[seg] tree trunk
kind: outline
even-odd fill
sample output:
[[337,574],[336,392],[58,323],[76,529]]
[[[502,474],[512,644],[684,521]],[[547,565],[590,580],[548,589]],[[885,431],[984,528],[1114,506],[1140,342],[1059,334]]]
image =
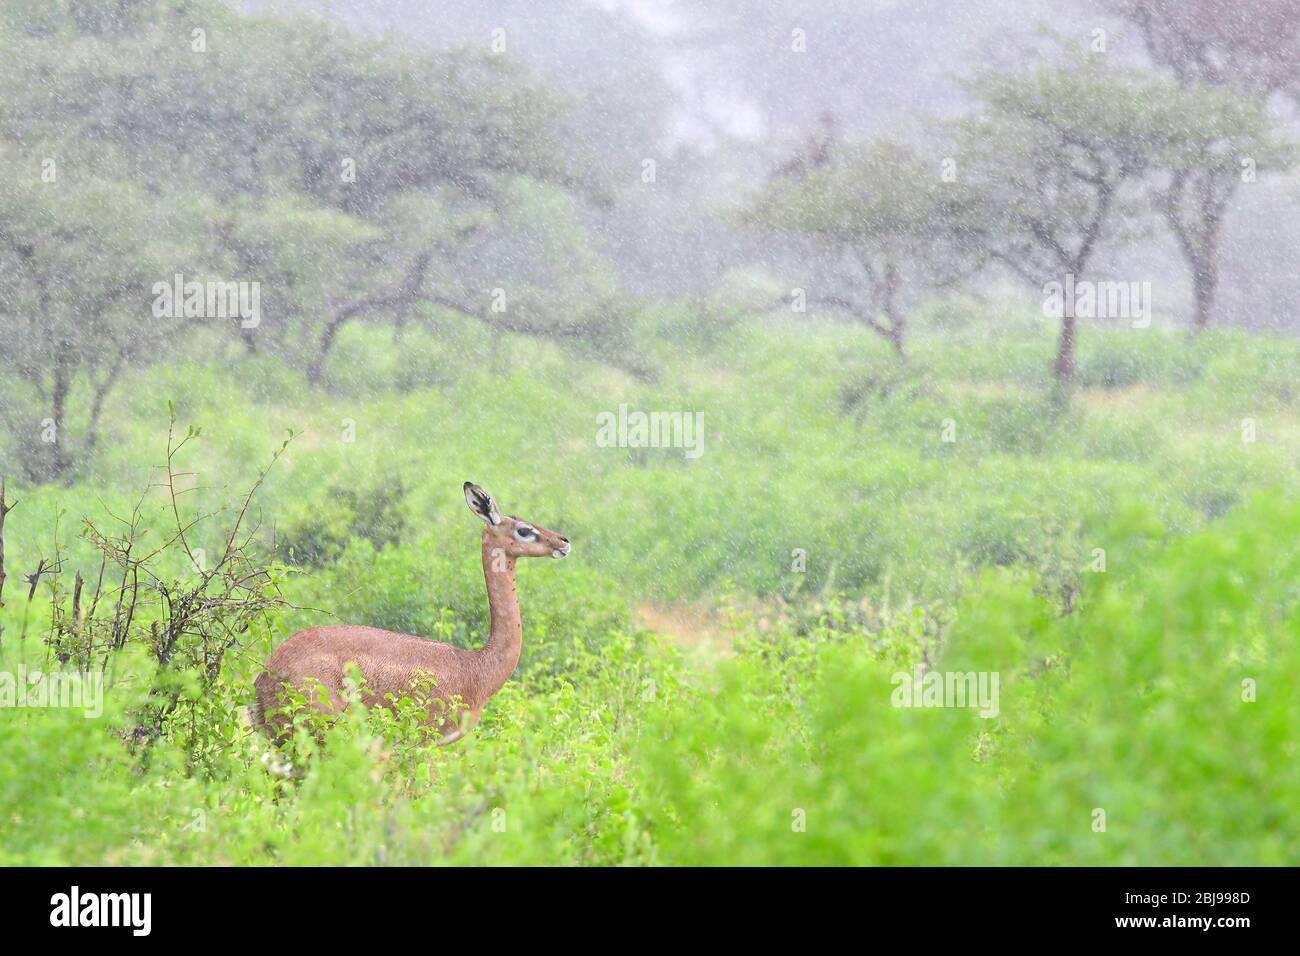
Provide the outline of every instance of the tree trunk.
[[1194,299],[1193,333],[1203,331],[1212,321],[1219,278],[1219,247],[1225,206],[1235,192],[1238,180],[1234,169],[1225,174],[1209,170],[1194,174],[1178,172],[1159,201],[1160,210],[1177,242],[1191,274]]
[[897,324],[892,324],[889,339],[898,357],[906,358],[905,341],[905,320],[900,320]]
[[332,346],[334,335],[326,333],[306,369],[306,377],[309,384],[315,387],[321,383],[324,363]]
[[324,366],[333,348],[339,331],[343,325],[354,313],[350,310],[346,309],[331,317],[322,333],[319,343],[307,369],[307,381],[314,386],[321,384]]
[[[4,525],[8,514],[14,507],[8,503],[5,477],[0,474],[0,608],[4,608],[3,593],[6,579],[4,545]],[[0,631],[2,631],[2,625],[0,625]]]
[[1056,386],[1062,392],[1068,389],[1072,383],[1076,368],[1075,350],[1076,330],[1076,318],[1071,314],[1063,317],[1062,321],[1054,370]]
[[307,378],[312,385],[320,384],[323,374],[323,367],[333,348],[338,334],[345,323],[363,314],[383,309],[394,309],[399,321],[404,318],[405,310],[419,298],[427,271],[433,255],[432,251],[426,250],[418,255],[409,267],[400,287],[391,292],[374,295],[354,302],[338,309],[330,317],[323,331],[316,351],[307,370]]
[[1217,251],[1213,247],[1214,243],[1212,239],[1206,244],[1212,246],[1193,264],[1193,287],[1195,307],[1194,320],[1194,331],[1199,333],[1209,326],[1212,319],[1219,278]]
[[90,460],[97,450],[100,424],[104,407],[109,393],[115,384],[125,362],[124,356],[120,353],[103,380],[94,385],[91,407],[83,448],[82,456],[84,460]]
[[27,470],[29,478],[37,482],[44,482],[61,479],[66,483],[71,481],[72,476],[73,456],[68,452],[64,430],[67,402],[71,389],[71,371],[66,361],[60,359],[56,364],[53,385],[50,391],[49,418],[53,423],[54,430],[52,442],[46,440],[46,426],[41,422],[40,443]]
[[897,298],[899,287],[899,278],[897,268],[893,262],[886,262],[884,273],[882,310],[889,323],[888,338],[899,357],[905,357],[906,333],[907,324],[906,317],[898,307]]

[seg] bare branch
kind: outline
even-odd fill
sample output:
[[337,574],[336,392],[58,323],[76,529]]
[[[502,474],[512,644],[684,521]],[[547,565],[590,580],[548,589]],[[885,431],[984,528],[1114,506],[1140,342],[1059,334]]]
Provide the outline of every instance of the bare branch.
[[8,502],[6,491],[6,478],[0,474],[0,608],[4,608],[3,593],[6,578],[4,546],[4,528],[6,516],[17,506],[18,501]]

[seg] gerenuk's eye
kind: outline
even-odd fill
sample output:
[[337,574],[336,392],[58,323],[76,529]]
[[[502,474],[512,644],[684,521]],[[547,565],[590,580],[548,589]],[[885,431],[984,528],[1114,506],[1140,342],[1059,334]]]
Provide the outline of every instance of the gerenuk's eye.
[[536,533],[535,529],[528,525],[520,523],[515,527],[515,535],[522,540],[530,540],[536,537]]

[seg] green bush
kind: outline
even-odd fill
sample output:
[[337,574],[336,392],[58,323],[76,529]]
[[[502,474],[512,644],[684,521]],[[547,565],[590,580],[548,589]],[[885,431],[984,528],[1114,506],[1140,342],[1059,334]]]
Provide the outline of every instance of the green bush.
[[301,504],[288,513],[277,528],[277,544],[279,552],[286,560],[303,565],[318,565],[336,556],[352,539],[361,539],[379,548],[400,543],[407,530],[407,519],[404,501],[406,490],[400,477],[391,478],[364,489],[334,486],[325,491],[324,500]]
[[[908,709],[891,706],[892,673],[913,663],[902,649],[853,634],[851,640],[802,639],[775,665],[764,641],[745,644],[738,659],[723,666],[716,692],[700,696],[687,711],[662,711],[642,740],[660,860],[668,863],[815,864],[1288,864],[1300,853],[1300,773],[1291,757],[1294,710],[1287,683],[1300,653],[1300,593],[1292,586],[1300,569],[1300,506],[1260,499],[1219,528],[1180,542],[1130,574],[1095,574],[1078,613],[1059,619],[1019,575],[988,573],[963,601],[935,665],[940,670],[999,672],[1000,714],[988,721],[967,708]],[[1117,552],[1146,539],[1144,518],[1115,527]]]

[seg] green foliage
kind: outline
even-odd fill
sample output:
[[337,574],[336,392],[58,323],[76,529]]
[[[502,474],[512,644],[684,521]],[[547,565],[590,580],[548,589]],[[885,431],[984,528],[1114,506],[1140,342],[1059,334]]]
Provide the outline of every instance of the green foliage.
[[857,319],[889,339],[900,353],[904,347],[908,314],[919,292],[948,284],[975,271],[984,255],[976,245],[962,240],[961,229],[977,199],[963,183],[944,176],[909,145],[883,139],[869,144],[849,144],[809,168],[775,176],[745,218],[767,228],[811,237],[824,247],[825,258],[834,265],[846,259],[850,267],[837,270],[836,284],[848,283],[853,291],[847,295],[814,296],[813,304],[854,315]]
[[[1153,330],[1095,330],[1080,358],[1134,350],[1131,383],[1085,387],[1068,413],[1042,401],[1040,356],[1052,348],[1050,328],[1008,316],[1002,329],[962,341],[919,335],[903,389],[879,389],[850,409],[840,403],[846,387],[898,366],[867,331],[734,328],[725,350],[684,346],[652,384],[537,343],[506,340],[479,351],[482,329],[470,323],[439,339],[415,326],[403,333],[406,350],[444,368],[438,386],[408,393],[376,373],[393,361],[390,332],[357,326],[341,340],[339,357],[355,374],[342,395],[312,391],[267,355],[227,370],[191,364],[138,371],[115,404],[96,484],[11,486],[5,557],[11,576],[0,618],[0,672],[55,667],[73,572],[94,581],[99,554],[68,517],[56,534],[46,515],[130,515],[142,468],[160,457],[158,408],[174,393],[179,413],[206,426],[185,449],[184,469],[201,477],[184,513],[220,512],[290,426],[300,433],[260,488],[254,508],[261,545],[291,533],[320,556],[308,572],[276,579],[290,603],[249,629],[206,680],[198,657],[163,674],[148,638],[112,658],[100,718],[65,709],[6,709],[0,722],[0,853],[8,863],[358,864],[1041,863],[1287,863],[1297,858],[1287,674],[1296,666],[1296,402],[1282,384],[1300,352],[1275,339],[1220,332],[1194,339]],[[275,645],[295,629],[339,618],[479,647],[487,621],[475,524],[459,490],[466,477],[485,482],[511,512],[564,531],[576,548],[568,562],[523,562],[518,574],[525,633],[522,663],[469,739],[442,750],[427,747],[416,700],[330,722],[307,717],[287,747],[274,752],[246,718],[253,679]],[[698,460],[595,446],[595,416],[612,401],[705,411],[705,454]],[[894,676],[918,668],[999,673],[999,713],[893,706]],[[160,692],[179,695],[147,752],[126,742]],[[28,603],[19,582],[58,542],[63,570]],[[646,606],[700,609],[655,637],[641,624]],[[185,560],[161,559],[158,576],[172,588],[194,579]],[[147,541],[167,534],[167,516],[146,509],[139,528]],[[1258,441],[1242,442],[1242,407],[1258,418]],[[643,321],[681,329],[685,317],[659,314]],[[1246,677],[1259,688],[1254,704],[1239,700]],[[1093,832],[1093,809],[1107,811],[1107,833]],[[342,441],[339,422],[354,419],[355,441]]]
[[[999,672],[1001,713],[991,720],[961,709],[908,709],[891,706],[891,673],[910,663],[866,640],[804,640],[779,664],[757,643],[720,668],[717,692],[702,696],[689,711],[664,712],[644,737],[640,756],[653,783],[656,834],[663,862],[793,864],[1269,864],[1294,863],[1300,840],[1294,821],[1297,794],[1293,747],[1294,700],[1278,686],[1295,665],[1300,609],[1294,588],[1300,509],[1262,498],[1221,527],[1180,543],[1161,556],[1092,577],[1079,613],[1060,620],[1017,576],[986,574],[963,602],[936,666],[943,670]],[[1141,523],[1114,529],[1125,540],[1142,540]],[[1106,831],[1094,831],[1094,810],[1106,811]]]
[[[0,411],[5,432],[31,436],[56,427],[61,439],[12,443],[28,478],[68,480],[78,467],[92,465],[104,402],[126,369],[193,350],[197,338],[213,352],[235,342],[248,352],[273,351],[317,380],[342,326],[355,321],[386,321],[399,328],[434,304],[489,322],[491,290],[507,280],[514,295],[513,328],[538,335],[599,340],[604,358],[631,355],[616,278],[584,234],[567,190],[586,190],[590,172],[573,167],[561,135],[565,107],[510,59],[468,49],[439,52],[394,38],[369,38],[312,16],[244,15],[216,0],[161,4],[134,0],[97,13],[89,3],[6,6],[0,37],[0,254],[0,365],[18,396]],[[189,282],[240,283],[247,298],[257,289],[257,313],[232,316],[214,307],[141,321],[142,309],[177,275]],[[581,292],[589,306],[576,322],[560,328]],[[531,262],[533,273],[499,269],[502,262]]]
[[808,171],[805,175],[775,179],[768,193],[750,215],[761,224],[824,236],[849,245],[893,244],[903,249],[907,243],[938,236],[943,227],[942,211],[953,193],[930,166],[906,145],[888,141],[848,148],[826,166]]
[[390,478],[368,488],[332,487],[325,494],[324,502],[315,502],[290,513],[277,529],[279,549],[288,561],[299,564],[318,565],[337,556],[344,547],[355,538],[364,539],[379,549],[400,543],[407,529],[407,519],[403,510],[405,489],[400,478]]

